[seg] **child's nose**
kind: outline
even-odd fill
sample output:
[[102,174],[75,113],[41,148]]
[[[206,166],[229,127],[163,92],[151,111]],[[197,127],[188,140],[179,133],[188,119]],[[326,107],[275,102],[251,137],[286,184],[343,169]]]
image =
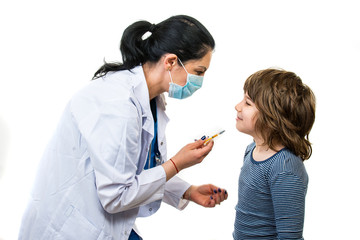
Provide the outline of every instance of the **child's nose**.
[[235,105],[235,110],[239,112],[241,111],[240,104],[242,103],[237,103],[239,104]]

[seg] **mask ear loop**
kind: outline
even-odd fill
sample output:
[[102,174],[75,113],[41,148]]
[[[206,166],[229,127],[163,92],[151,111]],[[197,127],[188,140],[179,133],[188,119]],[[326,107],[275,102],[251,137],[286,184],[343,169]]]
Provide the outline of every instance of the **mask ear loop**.
[[[172,83],[174,83],[170,72],[170,69],[168,69],[168,72]],[[170,83],[169,82],[169,84],[170,84]]]
[[186,72],[188,74],[189,74],[182,62],[178,57],[178,59],[179,61],[182,66]]

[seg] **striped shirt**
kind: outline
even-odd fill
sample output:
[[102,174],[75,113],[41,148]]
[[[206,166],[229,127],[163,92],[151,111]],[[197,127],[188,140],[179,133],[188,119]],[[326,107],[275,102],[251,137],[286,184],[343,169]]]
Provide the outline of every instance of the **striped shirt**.
[[233,236],[235,240],[252,239],[264,239],[268,240],[277,239],[303,239],[302,234],[303,230],[305,203],[308,181],[308,176],[302,160],[287,149],[282,149],[271,157],[263,161],[255,161],[252,156],[253,151],[256,146],[254,142],[247,147],[245,154],[244,162],[240,173],[238,191],[238,203],[236,206],[236,216]]

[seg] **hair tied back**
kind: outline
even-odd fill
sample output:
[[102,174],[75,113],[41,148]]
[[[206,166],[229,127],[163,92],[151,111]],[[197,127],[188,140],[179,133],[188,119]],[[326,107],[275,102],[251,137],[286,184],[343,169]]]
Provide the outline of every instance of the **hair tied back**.
[[143,40],[145,40],[151,36],[154,31],[156,27],[156,24],[151,24],[151,25],[148,31],[143,34],[142,39]]
[[152,24],[150,27],[149,31],[152,33],[153,33],[156,27],[156,24]]

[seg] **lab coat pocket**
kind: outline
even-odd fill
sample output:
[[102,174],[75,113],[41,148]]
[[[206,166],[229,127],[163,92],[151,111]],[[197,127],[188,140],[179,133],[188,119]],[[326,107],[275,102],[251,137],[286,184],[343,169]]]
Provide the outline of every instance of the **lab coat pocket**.
[[66,211],[65,214],[67,218],[59,232],[58,232],[54,238],[54,239],[58,240],[73,239],[85,239],[90,240],[94,239],[94,240],[98,239],[101,232],[101,230],[96,227],[83,216],[75,207],[71,205]]

